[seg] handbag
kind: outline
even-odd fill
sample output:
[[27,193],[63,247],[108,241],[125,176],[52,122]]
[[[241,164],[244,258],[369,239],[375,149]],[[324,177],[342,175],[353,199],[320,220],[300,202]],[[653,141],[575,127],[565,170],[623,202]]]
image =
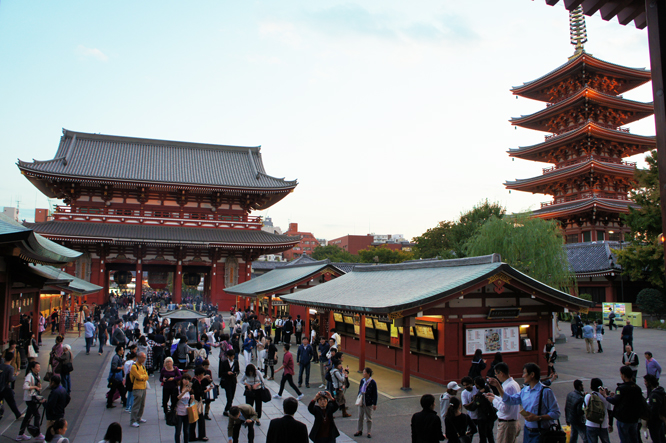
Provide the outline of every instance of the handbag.
[[47,367],[47,371],[43,378],[44,380],[45,381],[50,382],[51,378],[52,378],[53,372],[52,367],[50,361]]
[[359,393],[355,402],[355,405],[358,406],[362,406],[363,402],[363,394],[361,393]]
[[[27,428],[28,433],[34,438],[40,435],[41,433],[40,428],[44,418],[44,410],[40,415],[41,417],[39,422],[39,426],[32,425],[28,425]],[[38,402],[38,406],[39,408],[39,404]]]
[[262,382],[262,387],[258,390],[257,395],[258,393],[259,397],[263,403],[267,403],[270,402],[272,397],[269,389],[265,387],[265,386]]
[[166,415],[166,424],[169,426],[175,426],[176,424],[176,408],[169,410]]
[[[540,434],[539,443],[566,443],[567,438],[566,433],[562,428],[558,418],[557,424],[552,424],[546,429],[541,429],[541,421],[538,421],[538,427]],[[537,414],[541,413],[541,409],[543,397],[543,391],[550,388],[543,387],[540,394],[539,403]]]
[[74,371],[73,365],[72,362],[65,363],[63,368],[66,372],[70,373]]
[[188,420],[190,424],[195,423],[198,421],[199,417],[198,407],[197,403],[193,403],[187,408]]

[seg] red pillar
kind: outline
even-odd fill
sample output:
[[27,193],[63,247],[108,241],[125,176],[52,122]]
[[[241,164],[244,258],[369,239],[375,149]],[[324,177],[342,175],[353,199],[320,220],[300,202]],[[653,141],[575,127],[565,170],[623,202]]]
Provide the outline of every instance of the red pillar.
[[40,304],[40,293],[36,291],[33,295],[33,302],[32,321],[31,328],[32,326],[32,331],[37,339],[39,330]]
[[365,367],[366,340],[366,327],[365,322],[366,316],[361,314],[360,321],[360,342],[359,365],[358,373],[362,373]]
[[139,259],[137,262],[136,266],[135,289],[135,301],[138,305],[141,302],[142,296],[143,273],[141,260]]
[[174,303],[179,304],[181,303],[182,299],[182,261],[178,260],[175,271],[174,276],[174,282],[173,289],[174,287],[173,299]]
[[410,385],[410,327],[412,326],[413,320],[411,317],[403,318],[403,342],[402,365],[403,369],[402,374],[402,390],[411,390]]

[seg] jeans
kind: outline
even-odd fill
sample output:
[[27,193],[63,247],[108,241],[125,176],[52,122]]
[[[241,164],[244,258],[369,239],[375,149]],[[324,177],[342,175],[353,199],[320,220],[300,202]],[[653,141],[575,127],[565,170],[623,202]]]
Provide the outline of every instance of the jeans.
[[255,390],[250,391],[248,389],[245,393],[246,404],[253,406],[256,412],[259,419],[261,418],[262,414],[262,404],[261,395],[259,391]]
[[107,335],[105,334],[99,334],[99,348],[98,352],[101,353],[103,353],[103,348],[106,343],[107,337]]
[[610,439],[609,434],[607,428],[601,428],[586,426],[587,432],[588,443],[598,443],[599,439],[603,443],[610,443]]
[[68,394],[71,394],[71,378],[70,374],[61,374],[61,385],[67,390]]
[[40,425],[40,415],[38,411],[38,403],[34,401],[26,401],[27,409],[25,415],[20,427],[19,434],[20,435],[24,434],[25,430],[29,424],[31,418],[33,418],[33,422],[34,426],[39,427]]
[[292,374],[283,374],[280,384],[280,388],[278,394],[279,395],[281,396],[284,390],[284,388],[287,382],[289,383],[289,384],[292,388],[299,396],[303,394],[301,392],[294,383],[293,380]]
[[224,411],[227,412],[229,411],[232,405],[236,389],[236,385],[234,384],[225,384],[224,387],[227,402]]
[[133,391],[128,391],[127,394],[126,410],[131,410],[133,405],[134,401]]
[[17,419],[20,417],[21,413],[18,409],[16,403],[15,399],[14,392],[11,388],[7,387],[5,390],[0,393],[0,399],[4,401],[5,404],[7,404]]
[[571,427],[570,443],[577,443],[577,439],[579,434],[583,443],[589,443],[587,437],[587,427],[582,423],[580,424],[572,424]]
[[305,371],[306,386],[309,386],[310,372],[311,364],[308,362],[309,363],[305,364],[300,363],[299,366],[298,385],[302,385],[303,373]]
[[237,443],[239,442],[239,438],[241,426],[246,425],[248,429],[248,443],[253,443],[254,441],[254,422],[247,424],[243,423],[239,423],[235,425],[234,424],[233,433],[233,443]]
[[188,415],[181,416],[176,414],[175,437],[175,443],[180,443],[180,435],[182,430],[184,443],[189,443],[189,431],[190,429]]
[[86,354],[89,354],[91,348],[93,343],[93,337],[85,337],[86,349]]
[[616,420],[617,424],[618,433],[620,438],[620,443],[638,443],[638,423],[626,423]]
[[541,436],[539,432],[530,432],[530,428],[526,426],[525,426],[523,434],[524,435],[523,442],[524,443],[538,443],[540,442],[540,438]]
[[476,425],[478,429],[479,435],[479,443],[495,443],[493,431],[494,422],[486,419],[477,419],[473,420]]

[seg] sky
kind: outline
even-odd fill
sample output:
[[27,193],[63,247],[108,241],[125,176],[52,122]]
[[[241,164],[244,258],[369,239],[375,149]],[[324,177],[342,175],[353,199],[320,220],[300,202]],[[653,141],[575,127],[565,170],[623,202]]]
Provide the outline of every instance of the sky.
[[[21,218],[33,219],[35,207],[48,207],[48,199],[19,174],[16,160],[52,159],[63,130],[193,142],[260,147],[267,173],[299,182],[296,191],[266,211],[258,212],[286,230],[290,222],[320,238],[330,239],[348,234],[401,234],[412,239],[443,220],[454,220],[481,201],[499,202],[513,213],[537,208],[551,197],[505,190],[504,181],[540,175],[543,164],[508,157],[508,149],[542,142],[544,133],[510,126],[509,118],[539,111],[545,104],[513,96],[509,88],[539,77],[566,62],[574,50],[569,41],[568,13],[561,3],[551,8],[542,0],[418,1],[330,1],[122,0],[95,2],[87,0],[2,0],[0,8],[0,207],[21,205]],[[584,48],[596,57],[621,65],[650,69],[646,30],[602,21],[598,15],[586,18],[589,41]],[[634,134],[655,135],[652,116],[629,126]],[[629,99],[651,102],[650,83],[624,95]],[[631,158],[644,167],[643,155]]]

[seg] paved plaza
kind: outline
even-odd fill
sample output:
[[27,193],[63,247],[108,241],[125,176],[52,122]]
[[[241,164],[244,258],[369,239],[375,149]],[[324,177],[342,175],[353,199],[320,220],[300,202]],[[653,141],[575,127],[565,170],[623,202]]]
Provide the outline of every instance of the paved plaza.
[[[166,425],[161,408],[161,389],[157,376],[151,377],[144,417],[148,421],[137,429],[130,426],[129,415],[119,406],[113,409],[105,409],[106,380],[112,352],[112,346],[106,346],[104,355],[100,356],[95,352],[85,356],[84,339],[68,333],[65,341],[73,346],[75,370],[72,374],[72,400],[65,413],[70,425],[67,436],[74,442],[100,442],[109,423],[117,421],[123,425],[123,443],[148,442],[173,442],[175,429]],[[400,373],[368,363],[374,369],[380,393],[379,404],[373,418],[373,440],[381,442],[405,442],[410,440],[410,416],[419,409],[419,397],[425,393],[440,394],[444,387],[413,377],[412,392],[399,391]],[[621,362],[621,343],[619,330],[608,333],[607,329],[603,342],[604,352],[600,354],[586,354],[584,340],[573,339],[567,334],[568,342],[557,346],[558,354],[568,356],[568,361],[559,361],[556,366],[560,378],[552,385],[561,407],[576,378],[583,380],[588,390],[591,377],[601,377],[607,387],[614,387],[619,381],[619,369]],[[640,378],[645,372],[642,354],[647,350],[652,351],[658,361],[666,360],[666,332],[636,328],[634,342],[636,350],[641,356]],[[227,418],[222,415],[225,399],[221,398],[212,403],[211,414],[213,420],[205,422],[209,441],[222,441],[226,438]],[[264,443],[270,419],[282,416],[282,400],[275,399],[263,405],[261,427],[255,426],[255,442]],[[312,427],[312,417],[307,410],[307,405],[317,392],[319,384],[319,367],[313,364],[310,389],[302,389],[305,394],[295,418]],[[356,430],[358,414],[356,408],[351,406],[352,418],[343,419],[336,412],[336,423],[342,435],[336,441],[343,443],[354,441],[369,441],[364,437],[351,437]],[[3,436],[15,439],[20,424],[8,410],[0,423],[0,432]],[[352,383],[347,396],[350,405],[354,400],[361,374],[356,373],[357,360],[350,357],[344,362],[350,366]],[[55,339],[47,333],[39,358],[42,363],[42,375],[46,370],[46,359]],[[16,397],[21,410],[25,409],[22,399],[22,382],[24,369],[17,380]],[[279,389],[280,374],[276,374],[276,381],[268,381],[267,385],[273,394]],[[244,402],[243,391],[238,384],[234,404]],[[217,374],[217,350],[211,360],[213,374]],[[611,443],[620,442],[616,431],[611,434]],[[246,431],[242,430],[240,442],[247,441]],[[569,324],[561,324],[563,333],[568,333]],[[295,394],[287,388],[283,397]],[[241,368],[245,365],[241,356]]]

